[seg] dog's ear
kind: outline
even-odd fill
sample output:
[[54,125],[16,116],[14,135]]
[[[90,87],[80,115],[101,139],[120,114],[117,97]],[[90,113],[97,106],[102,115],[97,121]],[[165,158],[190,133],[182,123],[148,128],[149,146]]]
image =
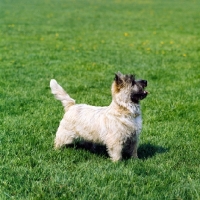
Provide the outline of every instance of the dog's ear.
[[115,74],[115,78],[114,79],[117,84],[118,85],[122,85],[123,81],[122,78],[123,74],[120,73],[122,72],[119,72]]
[[131,73],[130,77],[132,85],[136,84],[135,83],[135,75],[132,75]]

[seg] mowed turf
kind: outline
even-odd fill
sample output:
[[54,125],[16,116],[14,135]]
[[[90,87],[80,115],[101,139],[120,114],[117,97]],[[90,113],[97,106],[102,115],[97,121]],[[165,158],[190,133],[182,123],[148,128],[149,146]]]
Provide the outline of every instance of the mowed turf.
[[[195,200],[200,199],[200,124],[200,13],[200,1],[172,0],[167,1],[155,0],[83,0],[37,0],[31,1],[19,0],[15,1],[7,0],[0,0],[0,199],[34,199],[97,199],[120,200],[145,199],[154,200],[159,199]],[[143,130],[141,136],[139,148],[139,159],[135,160],[128,159],[117,163],[112,163],[107,155],[104,147],[98,147],[95,151],[76,143],[72,147],[54,151],[53,142],[58,125],[63,115],[63,109],[59,101],[56,101],[50,92],[49,83],[51,78],[56,79],[78,103],[85,103],[100,106],[107,105],[111,102],[110,87],[116,71],[124,73],[134,73],[139,78],[147,79],[149,96],[141,102],[143,118]]]

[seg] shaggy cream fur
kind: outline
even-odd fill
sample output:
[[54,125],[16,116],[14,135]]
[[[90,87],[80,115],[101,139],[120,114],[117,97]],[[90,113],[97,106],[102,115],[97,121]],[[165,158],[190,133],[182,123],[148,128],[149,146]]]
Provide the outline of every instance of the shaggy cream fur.
[[122,159],[122,151],[125,150],[133,157],[137,157],[137,148],[138,140],[142,127],[142,122],[139,102],[133,102],[133,96],[141,94],[145,96],[135,98],[140,100],[146,97],[147,93],[144,89],[145,85],[142,85],[142,81],[136,81],[132,75],[125,75],[118,73],[115,77],[115,81],[113,82],[111,90],[112,92],[112,101],[110,105],[106,107],[99,107],[82,104],[75,104],[75,100],[71,98],[57,82],[53,78],[50,82],[51,91],[55,96],[55,98],[61,101],[65,111],[64,117],[61,121],[56,134],[55,143],[55,148],[59,148],[65,145],[70,144],[77,138],[81,138],[87,141],[90,141],[94,143],[100,143],[106,145],[109,154],[112,160],[115,161]]

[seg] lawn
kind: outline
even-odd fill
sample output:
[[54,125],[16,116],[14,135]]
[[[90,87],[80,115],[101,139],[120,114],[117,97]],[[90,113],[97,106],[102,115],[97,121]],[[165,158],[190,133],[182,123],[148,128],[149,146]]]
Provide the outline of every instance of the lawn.
[[[19,0],[0,0],[0,199],[4,200],[11,199],[25,200],[46,199],[71,199],[86,200],[90,199],[127,200],[137,199],[142,200],[159,200],[163,199],[192,200],[200,199],[200,95],[200,0],[170,0],[166,1],[156,0],[61,0],[35,0],[31,1]],[[105,151],[105,147],[99,147],[95,152],[76,143],[72,147],[54,151],[53,142],[57,128],[64,112],[60,102],[55,100],[50,91],[49,85],[50,79],[55,78],[78,103],[85,103],[99,106],[108,105],[111,101],[110,87],[114,77],[114,73],[119,71],[126,73],[134,73],[139,78],[147,79],[149,96],[141,102],[143,118],[143,128],[140,140],[139,150],[139,160],[129,159],[115,163],[111,162]]]

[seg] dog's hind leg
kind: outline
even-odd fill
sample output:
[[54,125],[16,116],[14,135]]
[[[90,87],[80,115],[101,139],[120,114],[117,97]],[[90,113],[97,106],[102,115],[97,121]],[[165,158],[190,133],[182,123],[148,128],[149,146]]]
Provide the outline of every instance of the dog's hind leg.
[[61,126],[58,127],[60,128],[58,128],[54,142],[54,145],[55,149],[61,148],[61,147],[65,145],[72,144],[75,138],[75,133],[71,131],[65,129]]

